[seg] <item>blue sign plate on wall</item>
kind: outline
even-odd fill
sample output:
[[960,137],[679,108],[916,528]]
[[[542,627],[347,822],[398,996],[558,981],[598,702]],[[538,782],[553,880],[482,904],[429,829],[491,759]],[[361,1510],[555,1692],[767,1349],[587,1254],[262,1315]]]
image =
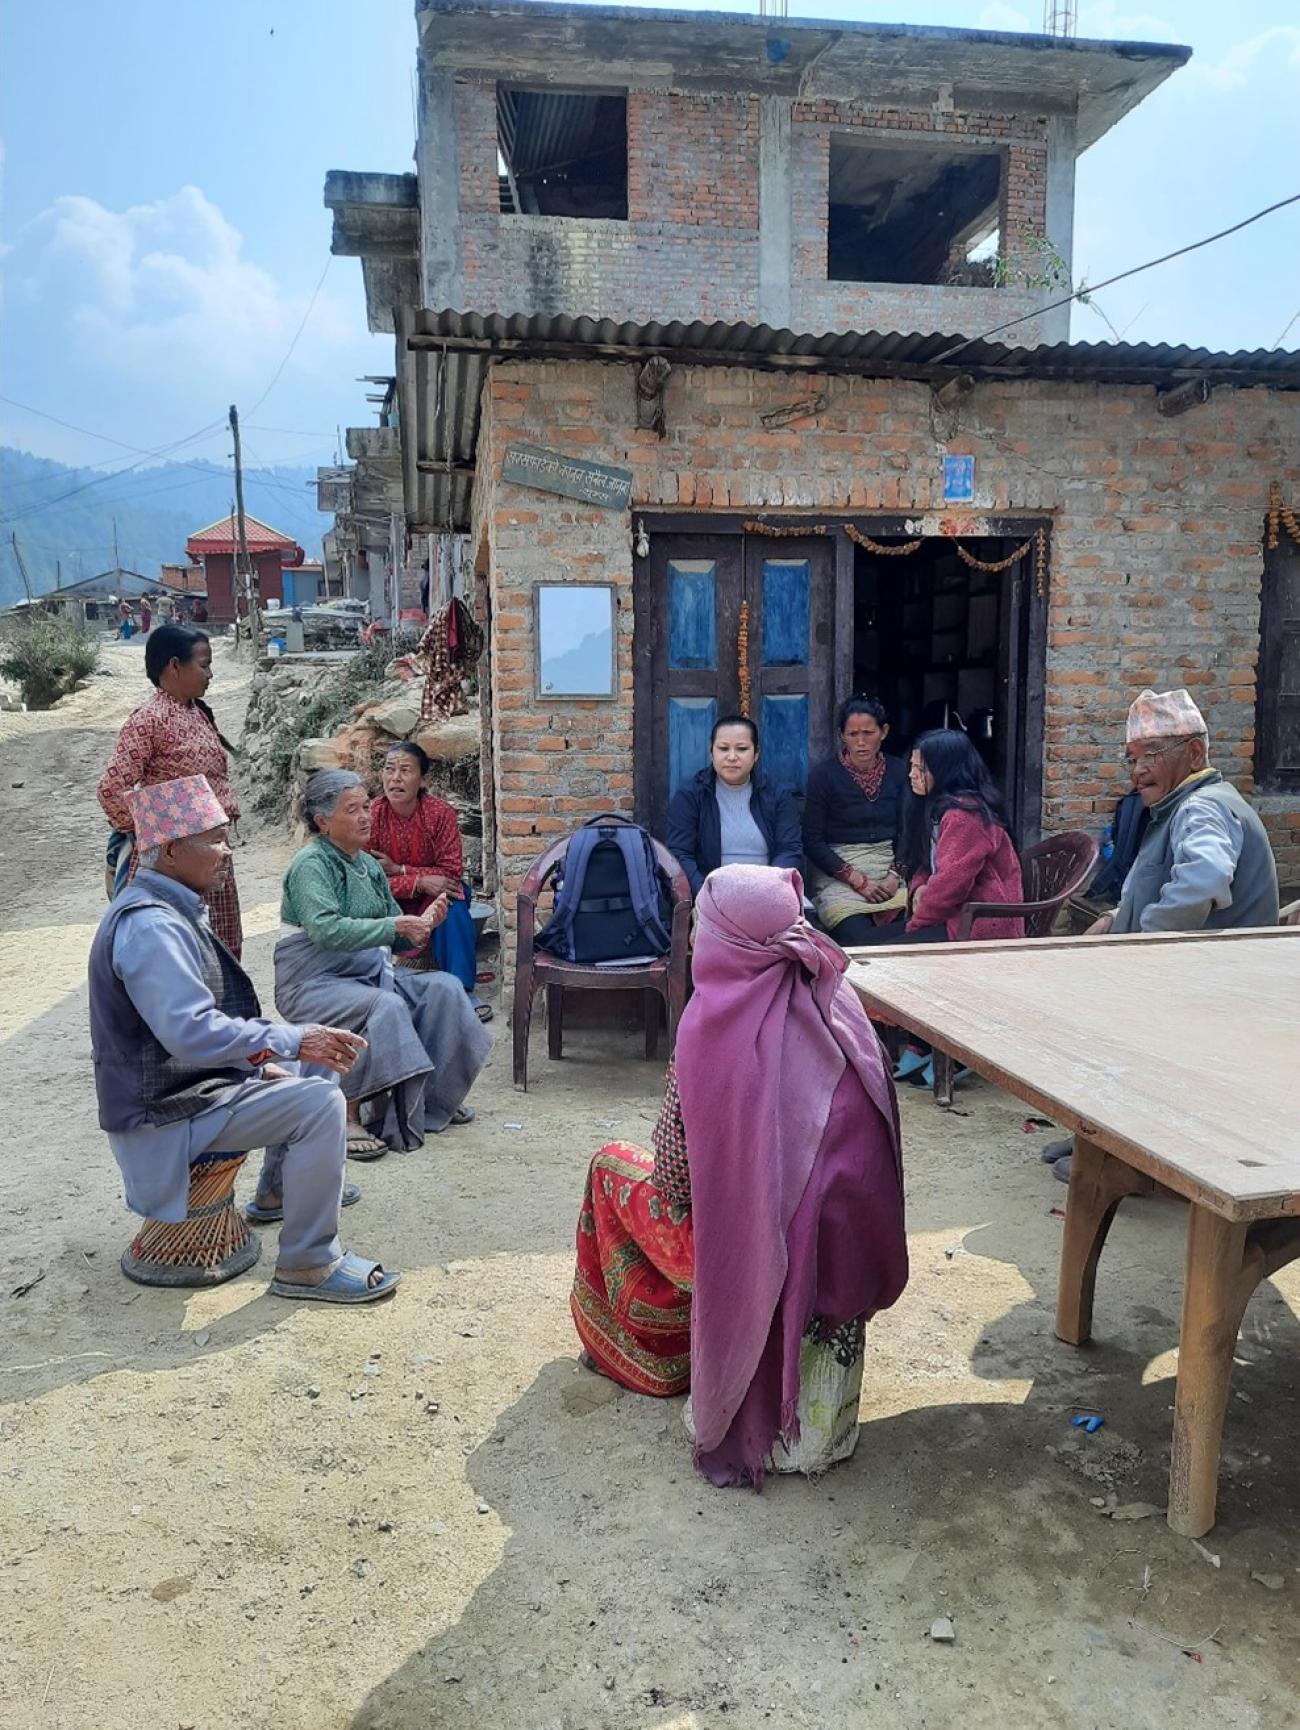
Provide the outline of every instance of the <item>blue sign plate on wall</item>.
[[974,483],[975,459],[973,455],[948,455],[943,458],[943,499],[945,503],[972,502],[974,498]]

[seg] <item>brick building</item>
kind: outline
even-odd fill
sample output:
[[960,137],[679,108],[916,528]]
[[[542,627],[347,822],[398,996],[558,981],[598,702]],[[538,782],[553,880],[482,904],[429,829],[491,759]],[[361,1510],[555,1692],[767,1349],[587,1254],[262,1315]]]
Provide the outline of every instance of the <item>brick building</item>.
[[[237,592],[236,559],[239,549],[237,527],[233,514],[191,534],[186,541],[186,557],[201,564],[209,618],[215,624],[228,624],[248,613],[246,596]],[[250,562],[255,573],[261,602],[283,601],[283,565],[301,563],[305,551],[292,539],[252,516],[245,514],[245,535]]]
[[811,759],[831,748],[835,700],[856,689],[882,694],[904,739],[949,705],[965,715],[1011,799],[1020,840],[1072,825],[1099,828],[1125,783],[1118,764],[1125,707],[1141,684],[1187,684],[1208,714],[1218,764],[1261,801],[1287,881],[1300,881],[1300,552],[1269,499],[1300,500],[1300,357],[1071,343],[1053,279],[1069,271],[1075,157],[1188,57],[1184,49],[972,32],[550,6],[482,6],[421,3],[419,177],[330,175],[336,250],[361,255],[373,325],[394,330],[407,531],[468,530],[490,640],[483,684],[485,859],[494,859],[506,930],[528,860],[587,813],[622,805],[661,832],[670,791],[703,760],[710,720],[746,700],[763,729],[766,767],[798,786]]

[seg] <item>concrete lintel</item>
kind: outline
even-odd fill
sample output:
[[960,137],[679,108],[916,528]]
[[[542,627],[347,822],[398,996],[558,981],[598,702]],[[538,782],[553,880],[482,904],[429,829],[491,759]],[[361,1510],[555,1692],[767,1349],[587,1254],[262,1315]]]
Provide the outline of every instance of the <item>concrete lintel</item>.
[[418,181],[414,174],[397,174],[375,171],[355,171],[331,170],[326,173],[323,201],[327,208],[336,209],[342,206],[369,206],[418,209],[419,199]]

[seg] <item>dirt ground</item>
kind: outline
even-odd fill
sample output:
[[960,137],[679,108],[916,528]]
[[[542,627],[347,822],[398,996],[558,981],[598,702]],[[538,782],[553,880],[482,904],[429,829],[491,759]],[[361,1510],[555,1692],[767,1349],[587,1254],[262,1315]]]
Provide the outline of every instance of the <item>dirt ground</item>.
[[[967,1083],[951,1116],[909,1088],[903,1102],[913,1276],[902,1302],[869,1331],[861,1436],[855,1457],[819,1482],[774,1480],[763,1495],[714,1489],[693,1474],[677,1402],[632,1397],[580,1370],[567,1305],[574,1225],[587,1157],[607,1138],[648,1136],[660,1078],[629,1033],[582,1031],[554,1066],[537,1031],[530,1094],[512,1090],[503,1016],[472,1126],[352,1173],[366,1193],[345,1218],[349,1242],[405,1270],[397,1299],[372,1311],[291,1305],[264,1293],[274,1244],[251,1273],[210,1293],[170,1293],[129,1286],[116,1262],[133,1231],[93,1103],[84,989],[85,954],[102,905],[102,821],[92,792],[118,723],[146,691],[139,644],[109,648],[103,674],[49,715],[0,715],[0,941],[4,1159],[0,1166],[0,1725],[10,1730],[718,1730],[869,1725],[1142,1730],[1175,1722],[1247,1730],[1297,1724],[1300,1462],[1300,1267],[1260,1290],[1246,1317],[1230,1404],[1218,1525],[1200,1548],[1171,1534],[1161,1516],[1112,1522],[1092,1499],[1164,1504],[1181,1277],[1182,1209],[1172,1202],[1126,1202],[1101,1265],[1095,1346],[1078,1352],[1055,1342],[1050,1323],[1064,1192],[1041,1164],[1021,1106],[982,1083]],[[286,834],[253,831],[238,858],[252,969],[267,1000]],[[215,706],[228,734],[237,727],[248,673],[219,645]],[[1106,1428],[1086,1438],[1069,1423],[1077,1406],[1105,1414]],[[929,1640],[937,1616],[953,1619],[954,1645]]]

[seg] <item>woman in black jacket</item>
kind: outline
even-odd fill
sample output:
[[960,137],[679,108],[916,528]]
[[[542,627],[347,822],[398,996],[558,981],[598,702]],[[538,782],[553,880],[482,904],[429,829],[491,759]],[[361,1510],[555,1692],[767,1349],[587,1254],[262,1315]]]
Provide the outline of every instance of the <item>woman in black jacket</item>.
[[862,696],[851,696],[840,705],[836,720],[841,742],[837,754],[814,766],[809,777],[803,816],[803,845],[810,867],[808,889],[821,925],[844,947],[869,940],[881,914],[894,914],[906,908],[906,887],[897,866],[902,840],[902,815],[909,796],[907,767],[902,760],[886,756],[883,748],[890,729],[884,704]]
[[756,770],[759,752],[757,727],[751,719],[729,715],[716,722],[710,739],[710,765],[678,789],[669,805],[668,846],[685,871],[695,896],[710,872],[725,864],[745,863],[800,869],[801,841],[798,812],[791,794],[768,783]]

